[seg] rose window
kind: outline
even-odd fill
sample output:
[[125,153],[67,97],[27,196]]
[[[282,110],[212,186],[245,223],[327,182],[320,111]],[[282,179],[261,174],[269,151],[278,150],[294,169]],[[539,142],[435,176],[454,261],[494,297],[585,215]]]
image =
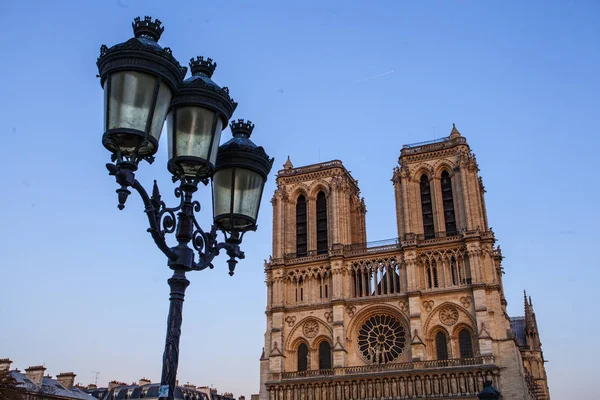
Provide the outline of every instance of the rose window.
[[402,324],[394,317],[384,314],[371,316],[362,326],[359,331],[358,338],[358,345],[360,352],[365,360],[371,363],[377,364],[388,363],[394,361],[403,353],[406,343],[406,331]]

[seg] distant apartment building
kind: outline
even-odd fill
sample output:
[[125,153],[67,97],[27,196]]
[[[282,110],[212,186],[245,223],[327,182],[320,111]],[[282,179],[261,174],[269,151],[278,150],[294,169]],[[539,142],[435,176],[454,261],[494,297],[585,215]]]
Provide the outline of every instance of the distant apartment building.
[[[110,382],[107,387],[98,387],[94,384],[83,386],[75,383],[76,374],[72,372],[60,373],[54,378],[46,374],[47,367],[43,366],[31,366],[25,369],[24,373],[17,369],[10,370],[12,362],[9,358],[0,359],[0,371],[9,371],[10,376],[16,381],[18,387],[25,389],[26,400],[125,400],[148,399],[158,399],[159,383],[152,383],[149,379],[143,378],[136,383],[129,384],[114,380]],[[174,398],[182,400],[236,400],[231,391],[219,394],[217,389],[206,386],[198,386],[187,383],[181,386],[176,386]],[[240,396],[237,400],[245,400],[245,396]]]

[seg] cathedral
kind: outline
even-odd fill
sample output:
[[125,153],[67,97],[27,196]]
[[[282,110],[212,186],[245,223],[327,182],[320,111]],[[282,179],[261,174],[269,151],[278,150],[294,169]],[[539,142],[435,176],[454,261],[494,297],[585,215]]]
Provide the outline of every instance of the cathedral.
[[488,224],[484,195],[485,191],[476,159],[464,137],[454,126],[449,136],[434,141],[403,146],[392,179],[396,208],[397,238],[376,242],[366,241],[366,208],[356,181],[339,160],[294,168],[289,158],[277,175],[277,188],[272,199],[273,213],[272,257],[265,264],[267,296],[265,345],[260,360],[260,400],[437,399],[477,399],[486,382],[491,382],[505,400],[550,400],[540,339],[531,299],[525,295],[524,316],[509,318],[503,287],[502,253]]

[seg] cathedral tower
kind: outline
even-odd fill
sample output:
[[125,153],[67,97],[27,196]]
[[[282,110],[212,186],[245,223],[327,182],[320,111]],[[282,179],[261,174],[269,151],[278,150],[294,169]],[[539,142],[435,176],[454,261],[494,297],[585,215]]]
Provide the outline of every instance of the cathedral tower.
[[[356,182],[339,160],[295,168],[289,159],[277,175],[277,189],[273,197],[273,255],[265,266],[268,295],[265,347],[261,359],[261,400],[305,400],[440,398],[476,399],[486,380],[491,380],[507,400],[548,399],[541,352],[530,355],[537,360],[537,375],[523,363],[524,351],[507,315],[502,285],[502,255],[487,221],[483,186],[476,159],[464,138],[454,126],[449,136],[435,141],[404,146],[392,179],[396,201],[397,238],[370,243],[366,241],[365,218],[366,209]],[[539,340],[536,327],[523,333],[531,352],[536,351]],[[526,309],[527,327],[535,323],[535,316]]]

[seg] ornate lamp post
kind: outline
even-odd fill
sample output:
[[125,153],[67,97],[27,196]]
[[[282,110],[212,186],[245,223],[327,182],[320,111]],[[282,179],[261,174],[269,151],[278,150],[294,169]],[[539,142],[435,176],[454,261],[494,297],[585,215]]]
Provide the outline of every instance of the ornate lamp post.
[[[133,22],[134,38],[109,48],[103,44],[97,63],[104,93],[105,125],[102,143],[113,154],[107,168],[120,186],[117,190],[119,209],[123,209],[132,187],[138,192],[144,204],[149,223],[148,229],[157,246],[168,258],[167,264],[174,272],[168,282],[171,290],[166,340],[159,397],[173,399],[175,387],[185,290],[189,284],[186,272],[213,268],[212,261],[223,249],[228,256],[229,272],[232,276],[238,259],[245,258],[240,246],[244,233],[255,229],[259,206],[265,182],[273,162],[261,147],[256,146],[249,138],[255,125],[239,120],[231,124],[233,139],[218,148],[222,131],[227,125],[237,105],[229,95],[229,90],[218,86],[211,78],[216,66],[212,60],[199,57],[190,61],[192,76],[183,81],[187,71],[173,56],[170,48],[163,48],[157,43],[164,29],[159,21],[146,17]],[[174,193],[181,200],[176,207],[167,208],[161,197],[155,180],[151,196],[134,177],[141,160],[153,162],[165,118],[168,122],[169,159],[167,167],[175,182],[180,182]],[[200,212],[200,203],[192,198],[200,183],[207,184],[212,180],[214,223],[209,232],[201,228],[195,217],[195,212]],[[173,233],[178,243],[174,246],[167,245],[166,236]],[[223,232],[224,242],[217,241],[217,230]]]

